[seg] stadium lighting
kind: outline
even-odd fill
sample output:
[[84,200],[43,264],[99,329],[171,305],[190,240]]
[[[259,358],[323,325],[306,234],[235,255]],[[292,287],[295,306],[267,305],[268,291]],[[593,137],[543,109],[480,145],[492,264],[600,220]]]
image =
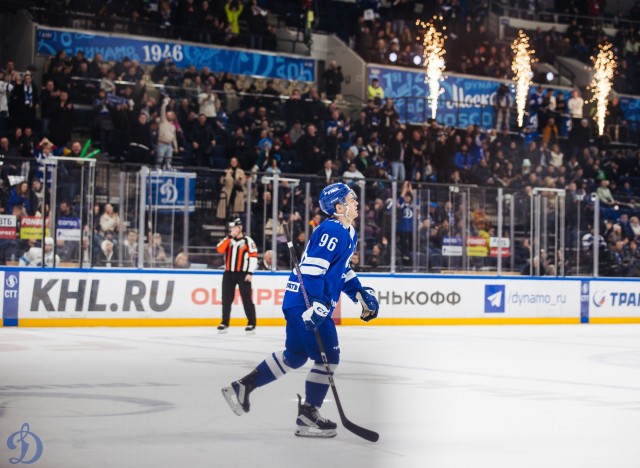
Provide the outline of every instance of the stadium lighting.
[[545,77],[548,82],[552,82],[553,81],[555,77],[553,73],[553,72],[550,71],[546,73]]
[[422,56],[418,55],[415,55],[413,59],[413,63],[417,66],[421,65],[423,60]]
[[392,51],[389,55],[389,59],[391,63],[395,63],[397,61],[398,57],[397,53],[393,52]]

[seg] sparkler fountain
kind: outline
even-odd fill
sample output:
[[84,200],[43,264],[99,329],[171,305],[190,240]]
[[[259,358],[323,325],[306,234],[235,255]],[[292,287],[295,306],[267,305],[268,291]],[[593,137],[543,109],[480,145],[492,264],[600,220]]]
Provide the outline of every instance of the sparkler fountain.
[[516,84],[516,97],[517,119],[518,127],[523,127],[524,113],[528,95],[528,91],[532,81],[532,72],[531,65],[536,60],[531,57],[536,52],[529,49],[529,38],[523,31],[519,31],[518,37],[514,41],[511,47],[514,53],[512,65],[512,70],[514,74],[514,80]]
[[[429,84],[429,105],[431,109],[431,115],[434,120],[437,114],[438,98],[441,92],[440,83],[443,79],[443,72],[445,68],[444,55],[445,54],[444,43],[446,36],[435,28],[433,21],[439,18],[434,17],[431,23],[426,23],[418,21],[415,23],[421,26],[425,31],[423,38],[423,64],[426,70],[425,83]],[[445,26],[442,31],[446,30]]]
[[608,43],[603,45],[599,45],[599,52],[597,58],[590,57],[594,64],[594,75],[592,80],[588,87],[594,94],[592,100],[596,102],[596,114],[595,119],[597,123],[599,136],[603,136],[609,94],[612,88],[612,81],[616,66],[615,56],[612,50],[612,44]]

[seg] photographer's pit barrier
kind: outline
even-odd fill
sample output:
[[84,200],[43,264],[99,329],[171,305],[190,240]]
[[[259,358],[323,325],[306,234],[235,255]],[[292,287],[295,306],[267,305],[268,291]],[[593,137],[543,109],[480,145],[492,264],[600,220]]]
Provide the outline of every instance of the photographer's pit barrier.
[[[565,279],[494,277],[359,274],[360,282],[377,290],[381,308],[379,318],[366,324],[359,320],[360,306],[343,296],[333,316],[340,325],[380,326],[385,325],[464,325],[616,323],[640,323],[640,282],[636,280],[611,280],[576,278]],[[36,327],[65,326],[217,326],[221,316],[221,271],[203,270],[48,269],[4,268],[2,272],[2,295],[1,317],[4,326]],[[288,273],[257,272],[252,282],[259,326],[284,326],[281,306]],[[242,304],[238,296],[232,308],[232,325],[246,325]]]

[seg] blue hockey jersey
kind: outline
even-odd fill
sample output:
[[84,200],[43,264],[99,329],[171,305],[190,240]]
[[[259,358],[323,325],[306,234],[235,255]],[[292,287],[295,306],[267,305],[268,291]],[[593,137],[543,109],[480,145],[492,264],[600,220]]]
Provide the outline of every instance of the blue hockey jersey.
[[[360,281],[350,266],[351,257],[355,250],[358,239],[357,233],[352,226],[346,227],[336,219],[330,218],[321,223],[312,234],[310,240],[300,261],[300,268],[304,285],[310,301],[321,301],[330,308],[330,316],[337,304],[342,291],[355,302],[356,294],[361,287]],[[293,270],[287,282],[283,303],[283,310],[295,307],[305,307],[304,299],[295,270]]]

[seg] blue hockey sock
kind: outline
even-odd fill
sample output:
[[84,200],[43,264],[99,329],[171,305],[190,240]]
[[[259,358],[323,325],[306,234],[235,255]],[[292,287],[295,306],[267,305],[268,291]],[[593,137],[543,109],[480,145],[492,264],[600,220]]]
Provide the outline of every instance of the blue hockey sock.
[[[329,381],[325,365],[316,363],[310,371],[307,377],[305,386],[306,392],[306,396],[305,401],[310,404],[316,407],[321,407],[329,388]],[[337,365],[331,365],[332,372],[336,370]]]
[[299,357],[296,355],[288,356],[289,352],[285,351],[281,351],[273,353],[257,366],[258,374],[255,381],[256,386],[260,387],[270,383],[286,374],[286,373],[303,365],[307,358],[305,357]]

